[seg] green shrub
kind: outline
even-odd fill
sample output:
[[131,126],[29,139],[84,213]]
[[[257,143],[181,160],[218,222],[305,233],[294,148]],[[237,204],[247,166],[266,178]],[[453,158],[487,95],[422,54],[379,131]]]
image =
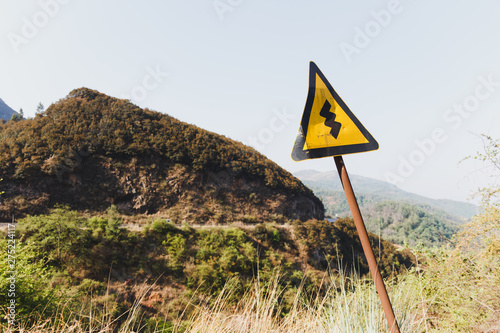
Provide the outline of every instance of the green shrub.
[[275,226],[268,224],[259,224],[253,229],[252,235],[258,240],[267,246],[275,247],[279,247],[283,244],[281,244],[282,237],[278,228]]
[[[0,313],[6,314],[10,312],[7,308],[11,304],[11,300],[15,301],[15,322],[32,323],[38,320],[43,320],[54,315],[58,306],[57,302],[62,293],[50,286],[50,280],[53,273],[47,266],[44,260],[38,259],[37,251],[31,246],[24,242],[16,241],[12,257],[8,256],[7,245],[7,240],[1,238],[0,243],[1,252],[0,250],[0,272]],[[0,323],[6,323],[7,317],[3,315],[0,318]]]
[[198,249],[196,253],[195,260],[196,265],[193,272],[187,278],[189,287],[193,288],[197,287],[203,282],[202,290],[209,290],[214,293],[220,291],[228,279],[236,275],[242,276],[242,278],[252,278],[257,258],[257,253],[250,239],[243,230],[234,228],[222,229],[203,230],[199,231],[197,245]]
[[76,255],[80,257],[85,257],[89,255],[89,241],[90,231],[85,228],[87,225],[85,220],[79,217],[77,212],[68,210],[67,208],[60,207],[53,210],[51,214],[35,216],[30,216],[19,221],[18,225],[20,239],[24,241],[28,241],[40,260],[46,260],[48,265],[56,267],[63,267],[73,260]]

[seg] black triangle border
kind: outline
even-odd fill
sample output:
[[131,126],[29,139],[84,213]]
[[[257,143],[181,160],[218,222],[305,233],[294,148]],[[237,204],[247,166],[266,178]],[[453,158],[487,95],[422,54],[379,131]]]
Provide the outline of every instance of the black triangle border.
[[[352,112],[336,92],[315,63],[311,61],[309,75],[309,88],[306,103],[301,121],[301,125],[292,150],[292,159],[296,161],[349,154],[371,151],[379,149],[379,144]],[[365,137],[368,141],[368,143],[329,147],[303,150],[309,122],[310,115],[315,97],[316,83],[316,73],[322,79],[332,96]]]

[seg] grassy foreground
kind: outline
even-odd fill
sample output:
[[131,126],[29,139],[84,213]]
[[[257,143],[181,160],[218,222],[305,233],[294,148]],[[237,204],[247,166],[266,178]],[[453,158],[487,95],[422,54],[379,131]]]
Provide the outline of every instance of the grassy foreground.
[[[300,287],[293,297],[293,306],[283,316],[283,291],[280,286],[280,275],[277,270],[268,285],[263,287],[258,278],[240,300],[236,304],[232,301],[234,281],[229,280],[224,289],[216,297],[189,305],[189,315],[180,314],[179,319],[175,324],[165,325],[164,320],[150,321],[147,326],[141,323],[140,299],[126,312],[121,315],[127,318],[116,330],[115,319],[110,315],[93,319],[92,308],[87,314],[75,313],[68,315],[63,308],[50,320],[36,322],[30,327],[25,327],[21,324],[16,332],[73,332],[77,333],[90,332],[137,332],[146,330],[152,332],[204,332],[208,333],[229,332],[383,332],[388,330],[378,296],[370,280],[334,274],[326,277],[325,284],[330,284],[325,296],[309,295]],[[402,332],[415,332],[425,328],[426,311],[429,303],[425,296],[421,279],[414,272],[410,272],[389,288],[394,307]],[[4,332],[15,332],[13,328],[3,327]]]
[[[282,281],[284,275],[277,269],[270,277],[262,278],[259,271],[253,282],[242,292],[239,277],[229,278],[223,288],[215,293],[202,292],[203,287],[192,294],[192,298],[174,320],[165,318],[160,315],[144,318],[143,300],[150,295],[152,285],[145,284],[143,290],[128,309],[116,309],[112,297],[107,298],[107,291],[95,298],[90,292],[88,301],[77,311],[68,299],[57,299],[57,293],[37,294],[40,299],[23,299],[37,305],[32,312],[24,315],[31,321],[21,321],[17,327],[9,327],[5,320],[0,321],[0,332],[77,332],[169,332],[173,333],[196,332],[216,333],[223,332],[387,332],[388,330],[378,296],[371,280],[335,270],[325,274],[317,291],[301,284],[294,288],[284,288]],[[458,233],[448,245],[437,248],[427,248],[423,246],[411,249],[421,264],[386,281],[395,312],[402,332],[500,332],[500,210],[494,206],[486,208],[482,214],[477,216]],[[37,281],[44,279],[43,261],[31,271],[24,271],[26,278],[19,276],[19,281],[25,281],[21,287],[27,290],[36,287]],[[50,317],[42,316],[46,309],[39,304],[57,304]],[[0,304],[3,320],[8,312],[5,304]]]

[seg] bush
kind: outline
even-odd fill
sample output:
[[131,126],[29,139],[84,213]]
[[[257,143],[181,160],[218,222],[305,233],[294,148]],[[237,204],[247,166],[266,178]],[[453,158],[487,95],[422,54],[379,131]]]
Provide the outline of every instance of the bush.
[[195,266],[194,271],[186,277],[189,288],[197,288],[203,282],[201,289],[205,291],[209,290],[213,293],[220,292],[228,279],[236,275],[240,276],[244,279],[253,277],[253,272],[256,267],[257,253],[250,239],[242,229],[231,228],[227,229],[223,229],[203,230],[199,232],[199,238],[197,244],[199,248],[196,253]]
[[29,216],[19,221],[19,235],[21,239],[27,241],[36,253],[39,260],[45,260],[48,265],[61,268],[67,266],[76,256],[81,257],[87,257],[89,254],[89,230],[85,229],[87,225],[85,220],[79,217],[77,212],[71,211],[64,207],[55,208],[50,215]]
[[[23,242],[16,241],[15,244],[15,251],[12,255],[15,259],[8,257],[8,251],[0,251],[0,297],[0,313],[5,314],[9,313],[7,306],[11,304],[11,300],[15,300],[15,318],[16,322],[31,323],[38,320],[42,320],[52,317],[56,311],[58,304],[56,303],[61,295],[57,289],[53,289],[49,284],[53,272],[45,265],[45,261],[37,258],[37,251],[31,246]],[[0,249],[7,249],[7,240],[3,239],[0,242]],[[0,323],[6,323],[8,317],[0,316]]]
[[449,246],[436,249],[421,249],[419,253],[426,265],[424,279],[427,294],[435,299],[430,309],[435,320],[431,320],[432,324],[442,330],[458,332],[479,332],[496,331],[498,322],[498,313],[500,309],[500,262],[499,258],[500,250],[500,211],[494,207],[489,207],[481,214],[474,217],[472,221],[464,226],[454,239],[456,247]]
[[281,243],[281,239],[282,237],[278,228],[272,225],[266,224],[259,224],[253,229],[252,235],[258,240],[267,246],[276,247],[280,247]]

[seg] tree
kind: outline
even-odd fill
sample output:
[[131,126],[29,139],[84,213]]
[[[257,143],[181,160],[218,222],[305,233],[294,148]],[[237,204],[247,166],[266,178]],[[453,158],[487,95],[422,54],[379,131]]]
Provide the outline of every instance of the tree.
[[13,113],[10,119],[12,121],[17,121],[15,122],[22,120],[24,120],[24,114],[22,108],[21,108],[18,114],[14,113]]
[[45,108],[43,104],[40,101],[39,104],[37,106],[36,110],[36,114],[40,114],[44,112]]
[[487,257],[492,254],[500,254],[500,185],[497,180],[500,175],[500,140],[496,140],[487,135],[483,134],[480,137],[483,144],[483,151],[477,153],[464,158],[464,160],[473,159],[485,162],[485,167],[480,170],[486,170],[493,179],[490,185],[478,189],[474,196],[481,198],[482,209],[481,213],[473,217],[471,222],[467,224],[463,227],[461,232],[457,234],[457,245],[461,248],[477,251],[484,251]]
[[500,204],[500,184],[497,183],[498,176],[500,175],[500,140],[496,140],[489,136],[484,134],[480,135],[483,145],[483,151],[466,157],[464,160],[472,159],[481,161],[486,163],[484,170],[487,171],[492,179],[491,185],[484,187],[478,189],[474,196],[481,198],[483,209],[492,206],[499,208]]

